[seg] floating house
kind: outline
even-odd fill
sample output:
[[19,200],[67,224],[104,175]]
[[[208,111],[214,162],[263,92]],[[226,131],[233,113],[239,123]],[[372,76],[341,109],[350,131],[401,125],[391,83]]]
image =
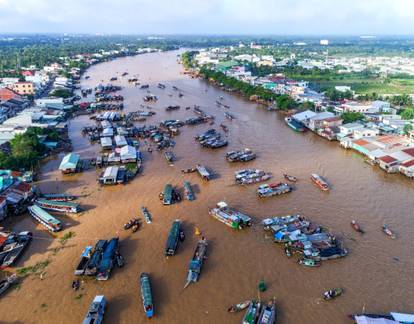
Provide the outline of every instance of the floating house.
[[112,166],[107,168],[106,168],[101,178],[100,177],[100,182],[105,185],[116,184],[117,182],[117,177],[119,169],[117,166]]
[[74,173],[76,172],[80,162],[80,157],[78,154],[74,153],[70,153],[70,154],[65,155],[60,164],[59,169],[62,173],[66,174],[70,173]]
[[136,162],[137,158],[137,151],[134,146],[126,145],[122,147],[121,146],[120,155],[121,163],[125,163]]
[[112,147],[112,139],[109,137],[103,137],[99,140],[101,141],[101,145],[102,149],[111,149]]
[[116,146],[118,147],[122,147],[126,145],[127,145],[127,140],[126,142],[125,136],[121,135],[116,135],[114,138]]

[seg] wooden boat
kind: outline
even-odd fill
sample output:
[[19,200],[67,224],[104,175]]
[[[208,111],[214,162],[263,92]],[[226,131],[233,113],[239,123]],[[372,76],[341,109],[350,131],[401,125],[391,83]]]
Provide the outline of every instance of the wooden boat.
[[392,239],[396,239],[396,234],[390,229],[389,228],[387,224],[384,224],[382,227],[382,231],[387,235],[391,237]]
[[297,178],[294,176],[286,174],[283,174],[284,178],[289,181],[292,182],[297,182]]
[[271,299],[267,304],[263,306],[256,324],[275,324],[276,322],[276,310],[275,299]]
[[88,312],[84,320],[83,319],[83,324],[100,324],[103,322],[104,312],[105,314],[106,302],[107,304],[105,297],[102,295],[96,295],[88,310]]
[[75,203],[66,201],[59,201],[43,199],[36,199],[35,204],[44,209],[49,210],[61,212],[76,213],[80,211],[79,205]]
[[211,175],[206,168],[206,167],[199,164],[197,164],[196,167],[196,169],[203,180],[209,181],[211,179]]
[[181,172],[184,173],[192,173],[198,170],[195,168],[189,168],[187,169],[182,169]]
[[285,120],[285,121],[289,127],[298,132],[303,132],[305,131],[305,127],[302,124],[290,117],[286,117]]
[[177,219],[172,223],[172,224],[168,237],[164,254],[166,255],[164,256],[172,256],[175,254],[178,244],[178,242],[180,238],[180,233],[182,233],[180,229],[181,225],[181,221]]
[[145,272],[141,274],[140,279],[141,296],[144,309],[147,318],[152,318],[154,315],[154,308],[152,295],[150,278],[149,274]]
[[26,248],[30,243],[32,239],[32,233],[28,231],[17,233],[6,233],[0,232],[1,243],[0,246],[0,269],[13,265],[17,260],[23,253]]
[[87,275],[91,276],[96,274],[99,265],[102,259],[102,256],[105,249],[109,241],[105,240],[98,240],[98,241],[95,245],[94,250],[86,267],[85,271],[85,275]]
[[299,259],[298,262],[299,264],[310,267],[318,267],[322,264],[320,262],[313,259],[303,258],[301,259]]
[[164,156],[167,162],[171,164],[174,162],[175,158],[174,153],[171,151],[165,151],[164,154]]
[[77,197],[73,195],[61,194],[56,194],[50,193],[48,194],[42,194],[42,197],[45,199],[52,201],[71,201],[76,199]]
[[292,191],[292,188],[286,183],[277,183],[275,184],[265,184],[261,185],[258,187],[257,192],[258,197],[262,198],[269,197],[277,195],[281,195]]
[[257,301],[252,301],[249,306],[243,318],[242,323],[243,324],[255,324],[260,313],[261,305],[261,303]]
[[184,181],[184,186],[185,196],[187,200],[192,201],[195,199],[194,193],[192,189],[191,185],[188,181]]
[[108,280],[111,272],[114,266],[114,262],[117,254],[118,254],[119,239],[120,238],[117,237],[110,239],[104,250],[102,254],[102,258],[97,269],[97,277],[95,277],[99,280]]
[[91,257],[93,247],[91,246],[87,246],[84,250],[81,255],[81,258],[78,265],[75,270],[74,274],[77,275],[83,275]]
[[62,225],[60,221],[56,219],[44,210],[38,206],[37,205],[33,205],[28,207],[28,210],[31,216],[44,226],[51,232],[56,232],[61,230],[62,229]]
[[18,275],[14,274],[5,279],[0,281],[0,295],[1,295],[7,291],[13,283],[17,281],[17,276]]
[[230,227],[234,229],[242,229],[247,226],[252,226],[252,218],[230,207],[223,201],[217,203],[216,207],[209,209],[209,214],[216,219]]
[[358,223],[354,220],[352,220],[351,223],[352,228],[356,231],[362,234],[366,233],[365,232]]
[[251,302],[250,300],[246,300],[246,301],[238,303],[229,307],[227,311],[232,313],[237,312],[238,312],[245,309],[249,306]]
[[328,184],[322,177],[317,174],[311,174],[311,178],[312,182],[316,184],[320,189],[324,191],[328,191],[330,189]]
[[150,224],[152,222],[152,218],[151,215],[146,207],[141,207],[141,212],[146,222],[146,223]]
[[341,288],[337,288],[329,290],[324,293],[324,300],[330,300],[334,299],[339,296],[342,295],[343,291],[343,289]]
[[207,244],[208,246],[206,239],[202,238],[197,244],[194,254],[190,262],[186,285],[183,287],[186,288],[190,284],[193,282],[197,282],[199,278],[204,260],[206,259],[207,249]]

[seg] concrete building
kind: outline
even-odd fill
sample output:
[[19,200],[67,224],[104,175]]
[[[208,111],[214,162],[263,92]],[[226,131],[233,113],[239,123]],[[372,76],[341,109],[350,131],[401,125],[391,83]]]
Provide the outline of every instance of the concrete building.
[[22,96],[29,95],[33,95],[35,94],[35,90],[34,86],[32,82],[17,82],[12,85],[12,90],[20,95],[24,95]]

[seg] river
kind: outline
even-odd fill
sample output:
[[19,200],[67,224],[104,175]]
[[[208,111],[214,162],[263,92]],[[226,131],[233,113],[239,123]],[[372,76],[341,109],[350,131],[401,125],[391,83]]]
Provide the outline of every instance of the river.
[[[141,272],[149,272],[152,278],[156,317],[152,321],[159,323],[240,323],[243,314],[229,314],[226,310],[230,304],[257,297],[257,284],[263,278],[269,289],[260,296],[265,300],[276,297],[279,323],[297,324],[316,323],[349,323],[348,314],[362,312],[414,311],[412,232],[414,228],[414,218],[412,212],[414,189],[413,182],[399,175],[390,175],[365,163],[358,154],[340,148],[337,142],[329,142],[311,133],[297,134],[286,126],[282,117],[240,97],[220,90],[201,80],[182,75],[182,68],[177,62],[177,51],[123,58],[93,66],[86,73],[91,79],[82,79],[82,87],[92,87],[117,75],[125,100],[126,111],[138,110],[145,92],[127,83],[128,78],[138,74],[141,83],[149,83],[151,92],[160,98],[152,105],[157,114],[147,120],[150,125],[168,118],[184,120],[194,114],[184,106],[200,105],[202,109],[216,116],[215,128],[223,121],[229,128],[229,147],[212,151],[201,148],[194,139],[194,135],[212,127],[208,125],[182,127],[174,152],[178,158],[174,166],[169,166],[160,152],[144,153],[143,173],[126,186],[100,187],[96,181],[98,172],[94,170],[66,177],[56,171],[60,158],[45,163],[39,183],[43,191],[57,191],[83,195],[79,202],[88,210],[79,216],[59,218],[77,234],[62,247],[27,216],[19,216],[16,230],[25,228],[35,231],[36,238],[18,266],[24,266],[49,258],[51,262],[41,279],[32,275],[26,278],[19,289],[11,292],[0,303],[1,323],[80,323],[95,294],[105,294],[109,304],[104,323],[142,323],[146,321],[141,303],[138,279]],[[350,253],[346,258],[324,262],[320,268],[304,268],[285,256],[282,248],[267,237],[259,225],[238,233],[210,217],[207,210],[221,200],[254,217],[256,223],[267,216],[299,213],[317,223],[326,226],[342,240]],[[73,292],[70,286],[74,268],[85,245],[93,244],[99,237],[108,239],[115,235],[120,235],[122,253],[127,261],[124,268],[115,270],[107,282],[85,279],[79,292]],[[287,195],[260,200],[255,195],[256,185],[245,187],[234,186],[233,172],[246,167],[261,168],[274,174],[272,181],[281,180],[284,171],[299,177],[295,192]],[[199,281],[183,291],[188,265],[198,239],[193,235],[194,226],[198,226],[209,241],[209,253]],[[188,180],[195,186],[197,199],[192,202],[186,201],[170,206],[162,206],[157,196],[167,182],[182,188],[183,180]],[[69,131],[75,151],[84,158],[94,157],[101,147],[89,143],[80,131],[85,124],[92,124],[87,115],[70,120]],[[178,249],[176,256],[165,260],[163,251],[171,222],[177,217],[183,221],[187,239]],[[122,231],[122,224],[138,214],[141,205],[147,206],[153,216],[153,224],[145,225],[136,233]],[[226,151],[245,147],[253,149],[258,155],[257,159],[246,164],[228,164],[224,157]],[[201,162],[216,173],[217,178],[205,184],[196,174],[183,174],[179,171]],[[322,174],[333,186],[330,192],[322,192],[309,181],[312,172]],[[323,291],[334,287],[344,287],[345,294],[332,302],[321,302]],[[232,121],[226,120],[222,109],[214,104],[220,95],[236,118]],[[361,237],[350,228],[351,219],[358,219],[367,233]],[[383,234],[380,229],[386,221],[399,237],[394,241]],[[166,105],[182,105],[179,111],[165,112]],[[181,99],[172,89],[173,84],[185,94]],[[165,91],[156,87],[158,81],[167,84]],[[130,75],[121,77],[125,70]]]

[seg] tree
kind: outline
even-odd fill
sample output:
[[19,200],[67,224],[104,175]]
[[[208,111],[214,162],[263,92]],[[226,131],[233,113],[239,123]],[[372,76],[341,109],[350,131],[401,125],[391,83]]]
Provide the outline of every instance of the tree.
[[360,120],[364,120],[365,118],[365,117],[362,113],[358,112],[344,112],[341,116],[342,119],[344,124],[351,123]]
[[72,93],[70,90],[64,89],[57,89],[52,92],[51,91],[51,96],[63,98],[67,98],[71,97]]
[[412,106],[413,102],[410,96],[406,94],[402,94],[404,95],[396,95],[392,97],[391,96],[390,102],[395,105],[402,107],[403,106]]
[[413,130],[413,128],[411,124],[406,124],[403,129],[404,133],[408,135],[409,132]]
[[404,109],[401,113],[401,118],[407,120],[414,119],[414,108],[408,108]]

